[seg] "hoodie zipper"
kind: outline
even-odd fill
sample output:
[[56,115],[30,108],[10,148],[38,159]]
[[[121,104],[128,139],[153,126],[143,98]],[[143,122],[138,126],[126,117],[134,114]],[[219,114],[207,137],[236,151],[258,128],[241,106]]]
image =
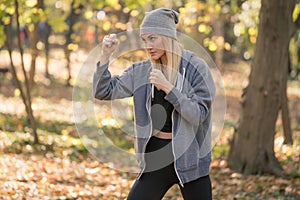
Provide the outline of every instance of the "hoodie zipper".
[[[172,149],[173,153],[172,151],[174,158],[174,166],[175,172],[179,180],[180,185],[183,187],[184,187],[184,185],[181,179],[177,170],[176,163],[176,159],[174,147],[174,140],[172,140]],[[185,68],[183,68],[183,71],[182,82],[180,86],[180,90],[178,91],[182,92],[183,88],[184,79],[186,71],[185,72]],[[174,123],[174,110],[172,113],[172,120]],[[172,131],[174,135],[174,124],[172,124]]]
[[[172,140],[172,151],[174,158],[174,169],[178,179],[179,179],[179,182],[182,187],[184,187],[184,184],[183,184],[181,179],[177,170],[176,163],[176,159],[174,147],[174,140]],[[174,111],[173,110],[172,115],[172,119],[174,122],[174,113],[173,115]],[[174,131],[173,123],[172,125],[172,130],[173,134],[174,134],[173,130]]]
[[[143,154],[142,158],[143,160],[144,166],[137,178],[138,180],[144,172],[146,167],[145,157],[144,152],[145,154],[146,147],[151,137],[152,133],[152,129],[153,129],[152,125],[151,120],[150,121],[150,135],[149,135],[147,140],[143,148],[143,152],[142,150]],[[154,92],[153,95],[151,92],[151,96],[150,94],[147,99],[147,103],[148,103],[146,108],[147,110],[147,112],[149,119],[151,119],[150,111],[151,107],[151,105],[149,109],[149,102],[148,104],[150,97],[154,98],[153,97]]]

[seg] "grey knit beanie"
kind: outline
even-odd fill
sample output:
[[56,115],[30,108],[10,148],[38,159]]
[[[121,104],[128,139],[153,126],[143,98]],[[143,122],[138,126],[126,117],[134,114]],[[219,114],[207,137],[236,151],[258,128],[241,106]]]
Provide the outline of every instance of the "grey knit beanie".
[[164,8],[160,8],[150,12],[146,12],[143,21],[141,25],[140,33],[141,35],[147,33],[153,33],[162,35],[170,37],[175,39],[177,38],[176,31],[176,25],[178,22],[178,18],[179,14],[175,11],[171,9]]

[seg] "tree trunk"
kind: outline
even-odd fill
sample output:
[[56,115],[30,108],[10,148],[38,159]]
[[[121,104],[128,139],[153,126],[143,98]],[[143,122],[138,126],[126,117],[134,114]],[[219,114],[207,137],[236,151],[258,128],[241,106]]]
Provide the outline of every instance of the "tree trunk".
[[38,53],[37,45],[39,37],[38,34],[38,23],[35,23],[34,25],[34,29],[32,33],[31,34],[31,62],[29,74],[29,84],[30,88],[33,88],[34,82],[35,73],[36,69],[36,60]]
[[11,53],[12,51],[7,41],[6,45],[9,51],[11,63],[11,66],[13,71],[13,75],[21,94],[23,102],[24,103],[28,118],[32,129],[32,133],[34,137],[34,143],[39,143],[39,141],[37,133],[37,128],[31,105],[31,97],[29,87],[29,82],[26,71],[25,70],[23,54],[23,49],[21,44],[20,33],[19,13],[19,9],[18,0],[15,0],[15,9],[17,25],[16,30],[17,28],[17,33],[18,47],[20,52],[21,58],[21,62],[22,70],[24,77],[25,81],[24,82],[24,87],[22,87],[17,75],[13,61],[12,55]]
[[[216,12],[209,12],[209,16],[211,21],[213,30],[214,30],[214,34],[215,38],[214,41],[216,44],[217,48],[215,52],[214,53],[214,60],[216,64],[216,66],[220,67],[221,66],[223,62],[224,52],[224,21],[221,15],[222,15],[220,11],[214,10]],[[206,1],[209,6],[213,8],[218,4],[218,1],[216,0],[209,0],[207,1]]]
[[51,28],[47,21],[45,25],[44,45],[45,43],[45,55],[46,59],[45,64],[45,76],[46,78],[50,78],[49,70],[49,66],[50,50],[49,38],[51,30]]
[[242,107],[240,120],[237,128],[234,134],[228,159],[229,167],[239,172],[247,174],[256,174],[269,173],[284,177],[284,172],[274,153],[274,139],[277,117],[281,106],[283,86],[287,80],[286,74],[288,63],[288,48],[291,35],[292,19],[292,12],[295,5],[295,0],[280,0],[274,1],[262,0],[260,15],[259,32],[257,40],[257,44],[249,80],[249,84],[244,91]]
[[[292,132],[291,127],[291,123],[289,113],[288,101],[287,92],[287,81],[284,81],[283,84],[284,84],[282,90],[282,95],[281,112],[282,120],[284,135],[284,144],[293,144]],[[288,77],[288,73],[286,73],[286,80]]]
[[72,34],[74,34],[73,25],[79,20],[83,7],[81,4],[76,7],[75,6],[75,0],[72,0],[71,7],[71,11],[69,17],[68,15],[68,20],[69,28],[67,33],[66,36],[65,52],[65,54],[67,61],[67,67],[68,73],[67,86],[70,86],[71,74],[70,58],[72,49],[71,50],[69,46],[72,42]]
[[[291,122],[289,112],[288,102],[287,89],[287,82],[288,81],[284,82],[284,86],[283,90],[282,97],[281,114],[283,127],[284,137],[284,144],[293,144],[293,135],[291,127]],[[292,39],[296,34],[297,36],[297,31],[296,27],[299,27],[300,23],[300,18],[298,15],[298,19],[294,22],[294,29],[292,29],[291,43],[294,40]],[[288,78],[292,69],[291,56],[289,53],[288,58],[288,67],[287,73],[286,75],[288,80]]]
[[[31,63],[29,75],[29,84],[30,88],[32,88],[34,84],[34,80],[36,68],[36,61],[38,54],[39,51],[37,47],[37,44],[39,40],[39,25],[40,21],[38,21],[34,23],[34,29],[32,33],[31,34]],[[42,5],[44,4],[43,0],[38,0],[38,2],[36,6],[36,9],[43,9],[44,6]]]
[[215,36],[217,37],[216,41],[217,47],[217,49],[215,53],[215,61],[217,66],[220,68],[223,62],[224,48],[224,22],[221,20],[214,20],[213,26],[215,30]]

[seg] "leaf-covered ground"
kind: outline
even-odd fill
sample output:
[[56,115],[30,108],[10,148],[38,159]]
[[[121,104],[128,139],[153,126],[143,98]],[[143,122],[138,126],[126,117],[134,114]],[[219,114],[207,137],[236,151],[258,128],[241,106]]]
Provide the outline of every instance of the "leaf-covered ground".
[[[50,72],[54,75],[52,82],[41,77],[42,69],[38,68],[37,85],[33,92],[33,107],[38,125],[38,132],[41,143],[33,145],[27,121],[24,117],[24,108],[18,92],[12,83],[10,75],[0,75],[0,199],[109,199],[116,200],[125,199],[135,178],[136,174],[122,172],[114,168],[112,163],[103,163],[91,156],[80,140],[73,122],[72,94],[73,88],[64,86],[62,81],[65,76],[65,70],[59,61],[59,53],[52,55]],[[244,175],[231,171],[227,166],[226,158],[229,150],[229,142],[239,117],[240,99],[243,89],[247,84],[247,76],[249,72],[249,66],[240,62],[226,65],[221,68],[221,73],[226,90],[227,104],[227,111],[223,130],[214,148],[211,169],[211,176],[213,188],[213,199],[229,199],[300,199],[300,176],[300,94],[299,83],[291,81],[288,88],[290,112],[294,137],[294,145],[283,145],[283,132],[280,117],[277,123],[277,132],[275,140],[275,153],[287,174],[287,179],[280,178],[269,175]],[[130,141],[122,142],[119,137],[120,133],[116,127],[106,127],[105,131],[111,136],[113,141],[122,147],[130,149]],[[182,199],[178,188],[174,186],[169,190],[164,199],[173,200]],[[80,60],[73,59],[74,75],[78,72]],[[109,113],[104,113],[101,120],[105,122],[112,118]],[[62,70],[54,70],[58,68]]]

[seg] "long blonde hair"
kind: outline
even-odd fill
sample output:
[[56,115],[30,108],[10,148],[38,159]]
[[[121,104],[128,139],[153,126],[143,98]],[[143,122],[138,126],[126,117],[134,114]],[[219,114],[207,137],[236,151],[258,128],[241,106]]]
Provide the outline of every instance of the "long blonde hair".
[[167,75],[166,73],[165,75],[168,81],[170,81],[174,85],[176,80],[183,51],[183,47],[180,43],[180,42],[175,39],[161,35],[163,43],[164,50],[166,51],[167,62],[167,66],[162,66],[160,59],[158,60],[156,60],[150,59],[153,67],[157,69],[163,70],[161,69],[164,67],[166,67],[167,71]]

